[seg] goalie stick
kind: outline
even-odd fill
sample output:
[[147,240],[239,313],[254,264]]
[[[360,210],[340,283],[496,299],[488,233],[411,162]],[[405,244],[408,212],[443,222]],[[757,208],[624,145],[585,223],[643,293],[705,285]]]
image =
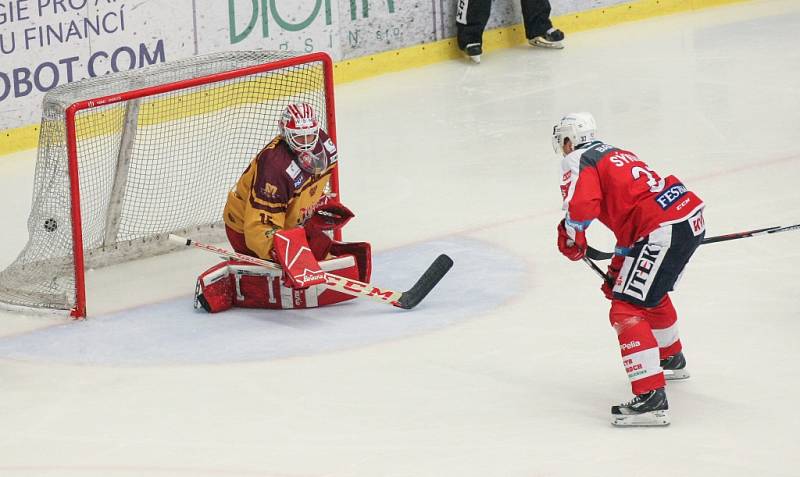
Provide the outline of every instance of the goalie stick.
[[[800,230],[800,224],[788,226],[776,226],[740,232],[706,238],[701,242],[701,245],[745,238],[762,235],[798,230]],[[614,254],[610,252],[600,251],[589,246],[587,249],[587,257],[593,260],[606,260],[612,258]]]
[[[379,288],[370,284],[324,272],[325,280],[324,286],[330,289],[353,296],[369,298],[379,302],[405,309],[411,309],[418,305],[440,281],[453,265],[453,260],[445,254],[440,254],[409,290],[402,292]],[[169,239],[178,243],[208,251],[214,253],[271,269],[281,269],[278,265],[272,262],[221,248],[175,235],[170,233]]]

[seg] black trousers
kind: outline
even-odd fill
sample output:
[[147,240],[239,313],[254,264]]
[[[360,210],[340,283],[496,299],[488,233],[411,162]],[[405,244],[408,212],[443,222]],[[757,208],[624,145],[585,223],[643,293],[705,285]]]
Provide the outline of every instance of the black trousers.
[[[463,49],[468,43],[482,43],[482,34],[489,20],[492,0],[458,0],[458,8],[456,18],[458,46]],[[552,25],[550,18],[551,6],[549,0],[520,0],[526,35],[530,39],[544,34]]]

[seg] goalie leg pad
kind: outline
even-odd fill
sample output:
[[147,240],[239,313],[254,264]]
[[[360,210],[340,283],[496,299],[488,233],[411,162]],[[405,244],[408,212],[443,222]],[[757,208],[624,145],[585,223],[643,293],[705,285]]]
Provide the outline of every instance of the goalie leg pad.
[[[328,289],[324,284],[313,285],[302,289],[289,287],[282,283],[280,270],[272,270],[242,262],[235,262],[229,267],[234,280],[234,306],[250,308],[283,309],[302,309],[319,307],[353,299],[353,296]],[[332,273],[344,278],[358,279],[359,271],[354,258],[348,255],[320,262],[321,271]]]
[[215,313],[229,309],[233,306],[234,282],[229,272],[228,261],[216,265],[200,275],[198,278],[195,293],[195,300],[194,305],[195,309],[202,308],[210,313]]
[[330,252],[335,256],[340,257],[346,255],[352,255],[355,259],[359,274],[357,278],[363,282],[369,282],[371,275],[371,245],[366,242],[335,242],[331,245]]
[[235,260],[229,260],[217,264],[199,276],[195,296],[195,308],[202,308],[211,313],[215,313],[227,310],[234,306],[249,308],[282,308],[282,300],[281,273],[280,269],[270,269]]
[[306,229],[306,237],[310,248],[316,260],[320,261],[326,259],[331,250],[333,239],[326,232],[313,230],[314,229]]
[[234,306],[247,308],[283,309],[282,300],[281,269],[269,269],[244,262],[232,261],[229,267],[230,273],[233,279],[235,293],[234,298]]
[[[201,274],[198,279],[195,300],[195,308],[202,308],[211,313],[221,312],[233,307],[271,309],[303,309],[329,305],[353,299],[353,296],[329,289],[323,284],[314,285],[301,290],[285,286],[282,282],[282,269],[271,269],[236,260],[229,260],[218,264]],[[339,257],[320,262],[321,269],[346,279],[361,280],[365,273],[360,270],[358,260],[354,255],[346,254]],[[368,253],[359,260],[370,263],[370,258]]]
[[[344,279],[348,279],[359,280],[360,272],[355,258],[351,255],[343,255],[343,256],[319,262],[324,271],[334,274]],[[350,300],[355,298],[354,296],[339,292],[328,288],[323,285],[319,285],[313,288],[319,293],[313,298],[318,306],[324,306]]]

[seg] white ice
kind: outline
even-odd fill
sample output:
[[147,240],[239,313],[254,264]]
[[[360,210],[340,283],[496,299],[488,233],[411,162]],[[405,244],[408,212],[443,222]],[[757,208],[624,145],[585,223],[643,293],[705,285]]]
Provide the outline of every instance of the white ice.
[[[286,312],[238,310],[212,316],[190,310],[195,276],[217,259],[193,250],[89,272],[89,321],[4,313],[0,315],[0,476],[620,476],[800,476],[800,420],[794,400],[800,390],[799,234],[793,232],[702,246],[673,296],[692,379],[668,385],[672,423],[668,428],[616,429],[608,423],[609,406],[631,396],[598,278],[581,263],[567,262],[555,249],[555,226],[561,215],[557,158],[550,148],[550,127],[563,113],[586,110],[595,114],[603,140],[636,152],[658,172],[676,174],[705,200],[709,236],[800,221],[798,125],[800,121],[800,2],[775,0],[738,4],[570,35],[562,52],[521,47],[486,54],[481,64],[453,61],[340,86],[336,91],[343,199],[358,215],[346,229],[346,239],[372,241],[375,253],[374,281],[402,289],[441,251],[454,255],[454,270],[417,310],[405,312],[362,301],[327,309]],[[0,158],[0,220],[3,225],[0,267],[10,263],[25,243],[33,167],[33,151]],[[590,241],[601,249],[614,245],[598,223],[590,229]]]

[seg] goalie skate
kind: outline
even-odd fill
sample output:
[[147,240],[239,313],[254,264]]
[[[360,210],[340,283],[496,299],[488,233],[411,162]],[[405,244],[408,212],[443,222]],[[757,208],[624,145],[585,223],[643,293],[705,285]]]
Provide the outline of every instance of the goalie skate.
[[644,426],[665,426],[669,424],[668,405],[666,394],[663,388],[662,388],[643,394],[637,395],[630,401],[611,408],[611,421],[612,425],[621,427]]

